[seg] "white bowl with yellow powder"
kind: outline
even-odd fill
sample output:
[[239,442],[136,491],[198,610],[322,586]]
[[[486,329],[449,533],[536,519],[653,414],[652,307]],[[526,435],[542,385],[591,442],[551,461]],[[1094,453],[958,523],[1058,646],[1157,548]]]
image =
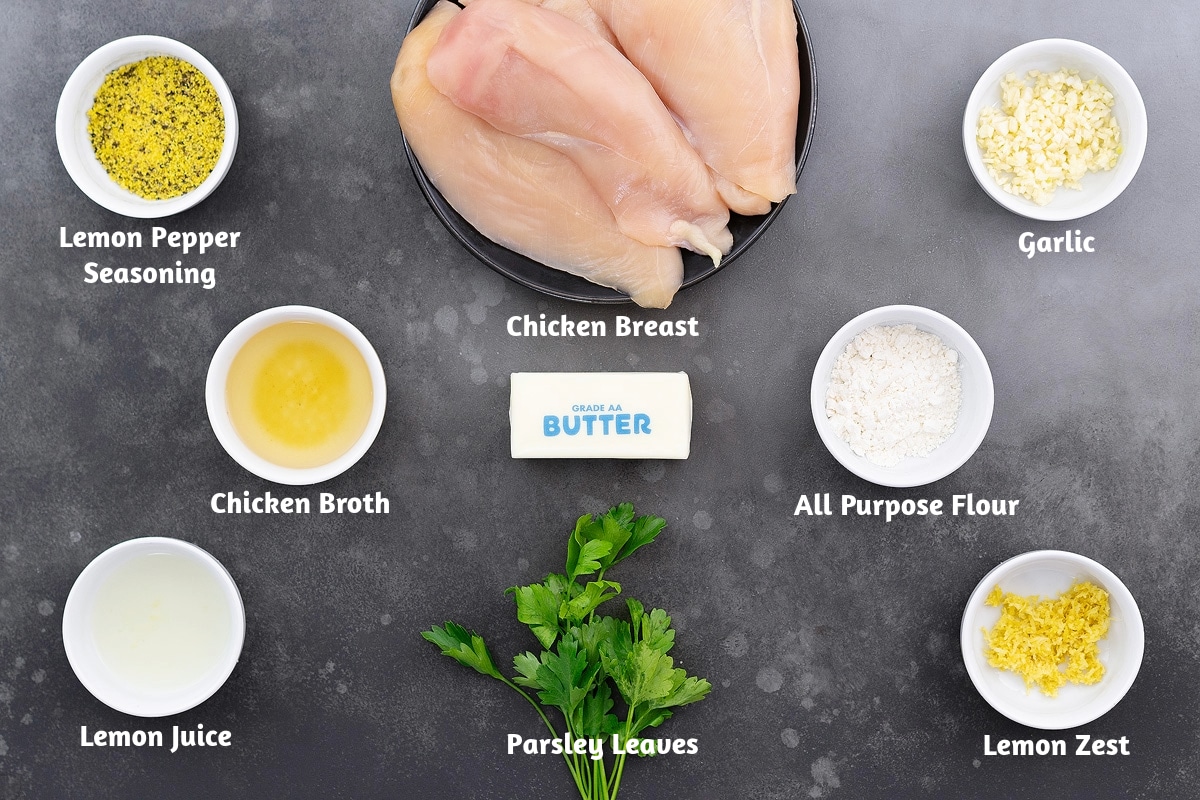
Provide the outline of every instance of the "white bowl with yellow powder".
[[285,485],[310,485],[328,480],[347,470],[367,452],[381,427],[386,401],[386,386],[381,361],[366,337],[350,322],[326,310],[304,306],[282,306],[259,312],[236,326],[219,345],[211,361],[206,384],[206,402],[210,422],[220,443],[233,459],[255,475]]
[[[1066,221],[1093,214],[1116,199],[1132,181],[1142,161],[1147,139],[1147,117],[1142,97],[1130,75],[1110,56],[1089,44],[1067,39],[1042,39],[1023,44],[1005,53],[985,71],[969,97],[963,119],[962,137],[967,161],[977,182],[998,204],[1022,216],[1045,221]],[[1008,104],[1003,100],[1005,83],[1012,88]],[[1025,97],[1015,90],[1018,84],[1030,87]],[[1061,80],[1050,77],[1063,72]],[[988,124],[981,129],[981,117]]]
[[[996,711],[1021,724],[1045,730],[1060,730],[1087,724],[1111,710],[1132,686],[1140,667],[1144,650],[1144,627],[1136,601],[1121,580],[1107,568],[1088,557],[1065,551],[1045,550],[1025,553],[1003,562],[986,575],[973,592],[967,604],[961,625],[961,643],[965,667],[977,690]],[[992,666],[987,655],[988,635],[1001,619],[1001,608],[987,601],[996,589],[1029,599],[1028,606],[1041,601],[1054,601],[1084,583],[1090,583],[1107,595],[1108,609],[1107,632],[1096,644],[1102,672],[1095,683],[1067,682],[1051,697],[1035,685],[1027,687],[1025,678],[1011,670]],[[1079,602],[1061,614],[1068,627],[1086,628],[1096,623]],[[1002,648],[1007,653],[1020,653],[1029,660],[1040,654],[1011,639],[1022,627],[1014,624]],[[1049,612],[1038,612],[1051,625]],[[1067,673],[1066,661],[1057,669]],[[1026,628],[1036,623],[1022,621]],[[1044,631],[1036,630],[1030,634],[1036,636]]]
[[202,201],[218,187],[230,168],[238,142],[238,118],[233,96],[218,70],[195,49],[167,37],[140,35],[109,42],[85,58],[69,78],[60,97],[56,120],[56,136],[60,156],[70,177],[87,196],[109,210],[134,218],[160,218],[184,211]]
[[82,571],[73,586],[64,605],[62,631],[68,662],[83,685],[98,699],[118,711],[141,717],[160,717],[179,713],[202,703],[225,683],[239,660],[245,632],[245,616],[240,594],[231,576],[216,558],[197,546],[174,538],[146,537],[121,542],[100,554]]

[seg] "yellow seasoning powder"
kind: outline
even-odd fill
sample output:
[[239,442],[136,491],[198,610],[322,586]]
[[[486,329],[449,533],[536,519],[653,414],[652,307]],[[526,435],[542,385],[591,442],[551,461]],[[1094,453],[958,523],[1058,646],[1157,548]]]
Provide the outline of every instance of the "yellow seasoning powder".
[[113,69],[105,78],[88,113],[88,130],[95,155],[115,182],[142,198],[158,200],[180,196],[198,187],[214,169],[225,141],[225,122],[221,102],[211,81],[193,65],[176,57],[154,56]]
[[985,645],[984,654],[991,666],[1017,673],[1024,679],[1027,689],[1036,686],[1043,694],[1053,697],[1066,682],[1089,685],[1099,682],[1106,671],[1099,659],[1098,643],[1108,632],[1110,617],[1109,594],[1103,589],[1087,581],[1075,585],[1055,599],[1040,599],[1036,596],[1027,597],[1005,592],[997,585],[985,600],[986,605],[1001,607],[1001,617],[991,630],[984,629]]

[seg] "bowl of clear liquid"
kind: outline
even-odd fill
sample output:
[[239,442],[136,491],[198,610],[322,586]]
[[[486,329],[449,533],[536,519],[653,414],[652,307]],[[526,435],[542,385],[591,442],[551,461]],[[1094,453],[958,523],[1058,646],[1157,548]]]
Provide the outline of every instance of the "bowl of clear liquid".
[[239,659],[244,638],[245,618],[241,597],[231,576],[216,558],[193,544],[167,537],[145,537],[122,542],[101,553],[84,569],[70,591],[63,613],[63,640],[68,660],[81,683],[98,699],[118,711],[141,717],[160,717],[180,713],[205,701],[224,684]]

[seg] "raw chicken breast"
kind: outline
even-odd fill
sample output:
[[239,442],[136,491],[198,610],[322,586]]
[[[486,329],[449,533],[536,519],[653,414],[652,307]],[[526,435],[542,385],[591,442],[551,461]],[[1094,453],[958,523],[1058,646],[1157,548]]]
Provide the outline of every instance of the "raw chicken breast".
[[[579,24],[597,34],[614,46],[619,46],[615,37],[611,31],[591,6],[588,0],[523,0],[529,3],[558,13]],[[463,7],[469,5],[476,0],[462,0]]]
[[612,213],[571,159],[539,143],[502,133],[473,115],[463,111],[434,89],[426,75],[426,61],[444,27],[461,12],[453,4],[440,1],[403,43],[391,81],[392,96],[400,124],[427,175],[451,205],[481,233],[496,242],[547,265],[628,293],[639,306],[666,308],[683,280],[681,253],[675,248],[647,246],[620,233]]
[[645,78],[615,48],[594,33],[559,14],[519,0],[475,0],[448,25],[429,58],[426,70],[433,85],[462,109],[478,115],[502,131],[551,146],[577,163],[613,212],[622,231],[645,244],[682,246],[707,254],[716,262],[732,247],[727,208],[718,195],[710,173]]
[[795,192],[795,143],[800,87],[795,13],[789,0],[589,0],[615,35],[626,56],[647,78],[686,131],[691,142],[716,175],[722,198],[735,212],[751,215],[765,213],[775,203]]

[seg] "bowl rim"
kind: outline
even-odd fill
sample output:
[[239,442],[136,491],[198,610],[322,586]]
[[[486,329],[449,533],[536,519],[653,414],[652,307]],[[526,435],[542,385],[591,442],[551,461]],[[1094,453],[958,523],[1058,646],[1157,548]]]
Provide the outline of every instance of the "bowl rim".
[[[75,676],[92,695],[109,707],[126,714],[147,718],[171,716],[198,706],[217,692],[227,681],[239,661],[245,638],[245,607],[235,581],[223,564],[206,550],[190,542],[170,537],[148,536],[121,541],[96,555],[84,568],[74,582],[65,603],[61,628],[65,653]],[[157,553],[169,553],[181,555],[203,565],[219,584],[228,603],[232,625],[230,642],[216,669],[207,680],[196,684],[190,692],[166,698],[149,696],[140,698],[132,689],[128,694],[115,695],[99,676],[105,669],[98,656],[90,655],[87,644],[80,638],[86,635],[87,619],[95,595],[107,574],[136,557]]]
[[[60,95],[55,121],[55,133],[60,158],[71,179],[84,194],[106,209],[131,218],[154,219],[173,215],[195,206],[211,194],[223,180],[231,167],[238,143],[239,127],[235,101],[227,83],[213,64],[195,49],[184,43],[164,36],[141,34],[118,39],[101,46],[82,60],[69,77]],[[91,106],[100,81],[115,68],[156,55],[170,56],[186,61],[201,71],[213,85],[220,100],[225,120],[225,137],[217,162],[205,180],[194,189],[177,197],[155,200],[140,197],[121,186],[109,176],[86,141],[86,112]]]
[[[960,325],[944,314],[922,306],[895,304],[875,308],[859,314],[841,326],[825,345],[814,367],[810,387],[810,405],[815,427],[821,440],[834,458],[853,474],[878,485],[896,488],[909,488],[930,484],[953,473],[971,458],[987,435],[994,409],[994,385],[988,360],[972,336]],[[849,450],[848,444],[835,434],[825,413],[825,401],[831,372],[836,360],[850,340],[860,332],[873,325],[894,325],[907,323],[936,335],[959,353],[960,363],[968,359],[980,366],[980,378],[985,391],[981,398],[983,413],[979,415],[968,439],[962,444],[959,456],[946,461],[944,469],[934,470],[924,477],[914,477],[905,467],[911,458],[894,467],[879,466]],[[963,348],[949,341],[937,330],[938,325],[962,337]]]
[[[599,305],[632,304],[630,296],[615,289],[590,282],[586,279],[542,264],[489,240],[480,233],[451,206],[432,183],[412,149],[407,137],[401,130],[403,146],[409,165],[424,198],[435,216],[457,242],[484,265],[508,279],[538,293],[564,300]],[[801,77],[800,114],[797,121],[797,139],[803,134],[802,146],[797,149],[795,176],[797,182],[808,158],[815,138],[818,90],[816,64],[811,34],[797,0],[791,0],[797,23],[798,58]],[[694,261],[700,257],[683,250],[685,273],[680,290],[690,287],[726,269],[765,233],[779,215],[792,194],[777,203],[764,215],[747,217],[731,213],[731,227],[739,220],[761,220],[723,258],[719,267]],[[439,0],[418,0],[405,33],[415,28]],[[463,230],[463,226],[478,237],[505,254],[522,268],[516,269],[499,261]],[[545,279],[536,270],[533,277],[523,273],[535,267],[548,272]],[[688,261],[703,264],[699,269],[689,269]]]
[[[1121,579],[1107,567],[1084,555],[1064,550],[1045,549],[1025,552],[1001,561],[982,578],[971,593],[964,607],[960,628],[960,643],[964,665],[972,683],[981,696],[994,710],[1017,723],[1042,730],[1062,730],[1087,724],[1106,714],[1122,700],[1135,681],[1144,658],[1145,638],[1144,623],[1136,599]],[[1056,722],[1047,722],[1041,715],[1008,705],[1002,695],[995,693],[983,677],[985,670],[995,670],[983,661],[982,654],[975,652],[973,612],[981,606],[993,587],[1019,567],[1051,560],[1074,563],[1099,577],[1110,597],[1125,613],[1124,618],[1129,629],[1127,639],[1121,645],[1132,657],[1133,668],[1120,676],[1115,691],[1072,712],[1064,711]]]
[[[206,378],[205,397],[210,424],[218,440],[230,457],[251,473],[270,481],[285,485],[311,485],[329,480],[348,470],[365,455],[380,431],[386,407],[387,389],[381,360],[368,339],[358,328],[341,316],[320,308],[302,305],[283,305],[262,310],[243,320],[225,336],[214,352]],[[321,466],[306,468],[293,468],[277,465],[254,453],[239,437],[229,417],[225,394],[225,386],[232,361],[243,345],[254,335],[264,329],[282,323],[296,321],[312,322],[325,325],[340,333],[353,343],[366,362],[371,378],[373,394],[371,412],[365,429],[353,446],[338,458]]]
[[[1064,38],[1044,38],[1027,42],[1010,49],[994,60],[977,81],[968,98],[963,114],[962,133],[964,153],[973,177],[989,197],[1009,211],[1034,220],[1056,222],[1079,219],[1101,210],[1121,195],[1135,177],[1143,158],[1148,137],[1148,124],[1144,101],[1133,79],[1120,63],[1099,48],[1081,41]],[[1018,69],[1011,62],[1040,55],[1047,56],[1058,52],[1082,56],[1105,65],[1105,86],[1128,105],[1132,125],[1122,129],[1122,144],[1126,147],[1118,166],[1123,171],[1087,201],[1070,207],[1041,206],[1003,190],[989,174],[984,163],[975,137],[980,109],[989,104],[983,101],[983,96],[994,89],[1005,74]]]

